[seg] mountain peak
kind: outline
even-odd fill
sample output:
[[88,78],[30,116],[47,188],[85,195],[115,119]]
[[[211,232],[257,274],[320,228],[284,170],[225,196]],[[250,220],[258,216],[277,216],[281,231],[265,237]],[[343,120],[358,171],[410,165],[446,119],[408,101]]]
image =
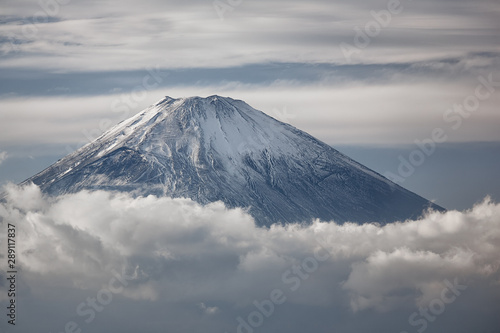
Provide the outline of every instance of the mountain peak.
[[308,134],[275,119],[239,100],[214,95],[205,98],[199,97],[178,98],[166,97],[132,117],[116,125],[93,142],[64,158],[28,180],[38,184],[45,192],[53,194],[71,193],[84,189],[101,189],[131,192],[135,195],[149,195],[187,197],[203,204],[221,200],[229,207],[246,207],[260,225],[269,225],[275,222],[309,221],[314,218],[326,220],[365,222],[370,221],[389,222],[417,217],[428,207],[441,208],[404,189],[356,162]]
[[185,117],[184,121],[189,117],[207,116],[207,114],[211,114],[228,117],[232,115],[237,109],[241,109],[241,105],[247,111],[251,109],[247,104],[240,100],[235,100],[228,97],[223,97],[216,95],[205,97],[198,97],[200,96],[178,98],[174,98],[167,96],[137,115],[136,114],[137,119],[143,116],[148,117],[156,117],[155,120],[162,117],[156,114],[162,114],[166,115],[171,114],[178,117]]
[[156,103],[153,105],[160,105],[174,102],[181,103],[188,103],[192,104],[199,103],[212,103],[225,102],[230,103],[234,101],[236,101],[229,97],[224,97],[217,95],[213,95],[206,97],[194,96],[188,97],[174,98],[167,96]]

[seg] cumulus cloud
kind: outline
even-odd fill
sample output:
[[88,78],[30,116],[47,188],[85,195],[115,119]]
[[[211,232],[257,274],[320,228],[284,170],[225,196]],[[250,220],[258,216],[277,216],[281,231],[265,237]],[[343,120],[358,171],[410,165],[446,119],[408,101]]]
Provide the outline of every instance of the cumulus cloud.
[[[499,329],[494,311],[500,299],[500,205],[486,200],[469,211],[431,212],[421,219],[385,225],[348,223],[341,225],[334,222],[316,221],[309,225],[275,225],[267,229],[256,227],[251,217],[242,209],[227,210],[221,202],[202,206],[188,199],[147,197],[133,198],[124,193],[84,192],[56,197],[45,197],[34,184],[23,188],[12,185],[6,187],[7,194],[0,208],[2,241],[6,239],[6,223],[16,225],[19,272],[19,297],[31,305],[20,309],[19,325],[25,329],[60,330],[70,320],[89,332],[117,329],[124,332],[143,330],[173,329],[177,331],[202,332],[300,331],[313,327],[316,332],[391,331],[416,331],[425,327],[430,333],[444,328],[464,333],[472,326],[481,331]],[[43,302],[50,302],[52,308],[40,312]],[[6,305],[6,296],[3,292],[0,304]],[[92,299],[97,302],[95,310],[91,306]]]

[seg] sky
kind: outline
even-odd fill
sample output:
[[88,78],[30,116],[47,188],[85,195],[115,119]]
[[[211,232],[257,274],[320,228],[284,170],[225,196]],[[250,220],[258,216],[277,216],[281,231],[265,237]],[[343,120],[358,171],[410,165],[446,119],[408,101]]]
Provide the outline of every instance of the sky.
[[[108,193],[87,194],[49,199],[40,196],[36,188],[19,189],[10,185],[10,198],[1,205],[0,222],[19,220],[25,259],[21,281],[25,315],[17,332],[28,332],[39,326],[48,332],[59,332],[73,319],[86,332],[156,330],[166,324],[171,331],[236,332],[238,323],[255,310],[254,300],[270,299],[271,286],[283,291],[288,301],[257,328],[248,326],[241,331],[278,331],[357,332],[380,327],[380,331],[411,332],[452,331],[497,332],[500,325],[490,310],[499,304],[498,259],[490,254],[499,247],[498,206],[500,199],[500,91],[500,6],[496,0],[356,0],[352,1],[200,0],[86,1],[80,0],[0,1],[0,184],[19,183],[90,141],[118,122],[133,115],[166,96],[176,97],[220,95],[242,100],[276,118],[305,131],[401,185],[450,210],[447,214],[424,217],[422,221],[409,221],[395,227],[339,226],[325,221],[293,232],[282,227],[265,231],[254,228],[244,212],[226,210],[218,205],[202,208],[191,202],[115,197]],[[101,290],[122,267],[134,277],[94,319],[76,314],[75,307]],[[294,264],[311,264],[317,234],[322,234],[330,255],[314,272],[295,294],[281,278]],[[456,278],[469,287],[432,320],[414,316],[412,326],[408,317],[433,303],[438,306],[443,289]],[[161,208],[166,205],[188,224],[171,237],[166,230],[175,220],[158,227],[157,219],[170,215]],[[142,230],[133,231],[135,208],[146,207],[153,211]],[[366,248],[354,251],[350,238],[335,239],[345,234],[366,236]],[[159,243],[160,235],[173,241],[172,249]],[[80,208],[80,222],[71,219],[74,209]],[[127,219],[122,211],[129,206],[131,218]],[[399,284],[385,276],[393,272]],[[122,314],[138,314],[136,321]],[[215,222],[216,226],[204,226],[203,221]],[[199,243],[201,234],[212,235]],[[235,236],[233,228],[246,231]],[[215,228],[234,221],[234,226]],[[110,229],[98,230],[97,223]]]
[[[418,146],[414,142],[432,139],[432,130],[443,128],[446,138],[409,177],[391,178],[411,190],[450,209],[468,209],[488,195],[500,199],[500,180],[495,176],[500,164],[500,153],[499,72],[499,7],[496,1],[385,1],[243,1],[108,1],[49,0],[45,1],[2,1],[0,22],[0,183],[20,182],[93,139],[114,124],[140,111],[165,96],[178,97],[220,95],[244,100],[254,107],[306,131],[384,175],[399,175],[398,168]],[[458,192],[445,184],[471,179]],[[470,166],[470,159],[478,159],[476,166]],[[477,88],[482,98],[475,98]]]

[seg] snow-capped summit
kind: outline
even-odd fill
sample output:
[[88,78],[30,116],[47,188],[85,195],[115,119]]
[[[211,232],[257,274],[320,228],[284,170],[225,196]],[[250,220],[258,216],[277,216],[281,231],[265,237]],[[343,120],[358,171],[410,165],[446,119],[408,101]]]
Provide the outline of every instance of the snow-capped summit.
[[427,208],[442,209],[423,198],[398,186],[382,176],[356,162],[308,134],[252,108],[243,101],[217,96],[174,99],[167,97],[107,131],[94,141],[62,159],[28,180],[40,186],[43,191],[52,194],[64,194],[86,189],[105,189],[131,192],[135,195],[153,195],[190,198],[203,204],[221,200],[229,207],[246,207],[259,225],[269,225],[275,222],[300,222],[318,218],[325,220],[364,222],[370,221],[387,222],[417,217]]

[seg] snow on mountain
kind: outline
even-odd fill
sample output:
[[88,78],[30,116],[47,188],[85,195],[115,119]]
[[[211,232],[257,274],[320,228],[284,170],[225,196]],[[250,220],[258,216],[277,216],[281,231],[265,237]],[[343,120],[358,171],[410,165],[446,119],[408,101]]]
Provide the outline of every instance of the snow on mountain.
[[306,133],[275,119],[239,100],[217,96],[205,98],[196,97],[175,99],[167,97],[132,117],[116,125],[94,141],[62,159],[25,182],[33,182],[50,194],[72,193],[84,189],[94,190],[99,189],[125,191],[142,196],[151,195],[190,198],[203,204],[221,200],[229,207],[245,207],[261,226],[278,222],[300,222],[318,218],[325,220],[364,222],[372,221],[389,222],[417,217],[427,208],[442,209],[423,198],[402,188]]

